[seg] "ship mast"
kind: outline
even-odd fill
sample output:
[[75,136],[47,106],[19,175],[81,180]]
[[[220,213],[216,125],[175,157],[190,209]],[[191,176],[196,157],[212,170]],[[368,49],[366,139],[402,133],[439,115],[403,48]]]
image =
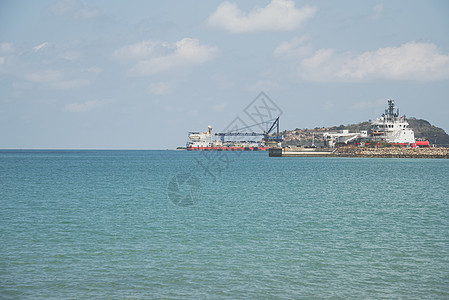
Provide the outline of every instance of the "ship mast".
[[399,117],[399,109],[396,109],[396,113],[394,112],[395,108],[395,103],[393,99],[389,99],[388,102],[388,107],[385,111],[384,115],[383,115],[386,119],[388,121],[394,121],[395,119],[395,118]]

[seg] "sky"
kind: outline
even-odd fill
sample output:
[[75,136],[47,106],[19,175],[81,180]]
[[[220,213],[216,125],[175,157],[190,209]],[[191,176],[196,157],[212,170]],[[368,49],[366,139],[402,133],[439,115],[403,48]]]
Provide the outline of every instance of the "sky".
[[53,1],[39,0],[0,0],[0,148],[29,149],[171,149],[185,145],[188,131],[203,131],[211,124],[215,132],[222,131],[238,117],[249,125],[252,121],[244,111],[263,92],[279,109],[281,130],[349,124],[374,119],[384,111],[387,99],[394,99],[401,112],[408,116],[425,119],[449,132],[449,1],[357,1],[302,1],[296,0],[220,1],[72,0]]

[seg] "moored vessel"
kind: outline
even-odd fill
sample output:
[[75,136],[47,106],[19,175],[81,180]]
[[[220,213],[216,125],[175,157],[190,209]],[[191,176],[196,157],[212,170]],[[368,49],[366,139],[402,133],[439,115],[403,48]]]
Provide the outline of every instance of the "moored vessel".
[[[233,131],[212,134],[212,125],[209,125],[207,131],[203,132],[188,132],[188,140],[186,144],[186,150],[191,151],[200,151],[198,150],[207,151],[265,151],[273,147],[280,147],[283,140],[283,136],[279,134],[279,117],[275,119],[270,128],[262,133],[250,132],[245,132],[241,131],[248,128],[237,129]],[[235,139],[231,141],[225,139],[231,137]],[[275,133],[270,133],[276,129]],[[261,124],[256,124],[252,126],[260,125]]]
[[429,141],[416,141],[412,128],[410,128],[405,115],[400,116],[399,111],[395,106],[394,100],[389,99],[387,108],[381,117],[371,122],[371,127],[369,131],[350,132],[347,130],[342,130],[337,133],[325,133],[324,138],[326,145],[331,148],[352,144],[355,144],[360,146],[369,145],[391,144],[392,145],[408,147],[430,147]]

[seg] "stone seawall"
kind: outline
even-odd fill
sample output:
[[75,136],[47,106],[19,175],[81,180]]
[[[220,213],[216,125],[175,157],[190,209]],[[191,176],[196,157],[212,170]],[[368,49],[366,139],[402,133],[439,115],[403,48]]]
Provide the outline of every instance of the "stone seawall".
[[449,148],[400,148],[396,147],[380,148],[370,148],[348,147],[342,147],[334,150],[330,156],[337,157],[355,157],[378,158],[440,158],[449,159]]

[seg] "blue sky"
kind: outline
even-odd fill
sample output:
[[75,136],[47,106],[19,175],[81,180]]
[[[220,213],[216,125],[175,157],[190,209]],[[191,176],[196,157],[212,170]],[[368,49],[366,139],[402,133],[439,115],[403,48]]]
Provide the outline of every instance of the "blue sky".
[[306,128],[346,124],[373,119],[383,112],[387,99],[392,98],[405,115],[426,119],[449,132],[449,1],[307,1],[275,0],[255,1],[109,1],[104,0],[22,1],[2,0],[0,4],[0,148],[169,149],[184,145],[188,131],[205,130],[210,123],[217,132],[223,129],[236,117],[244,115],[243,110],[263,90],[282,110],[281,129]]

